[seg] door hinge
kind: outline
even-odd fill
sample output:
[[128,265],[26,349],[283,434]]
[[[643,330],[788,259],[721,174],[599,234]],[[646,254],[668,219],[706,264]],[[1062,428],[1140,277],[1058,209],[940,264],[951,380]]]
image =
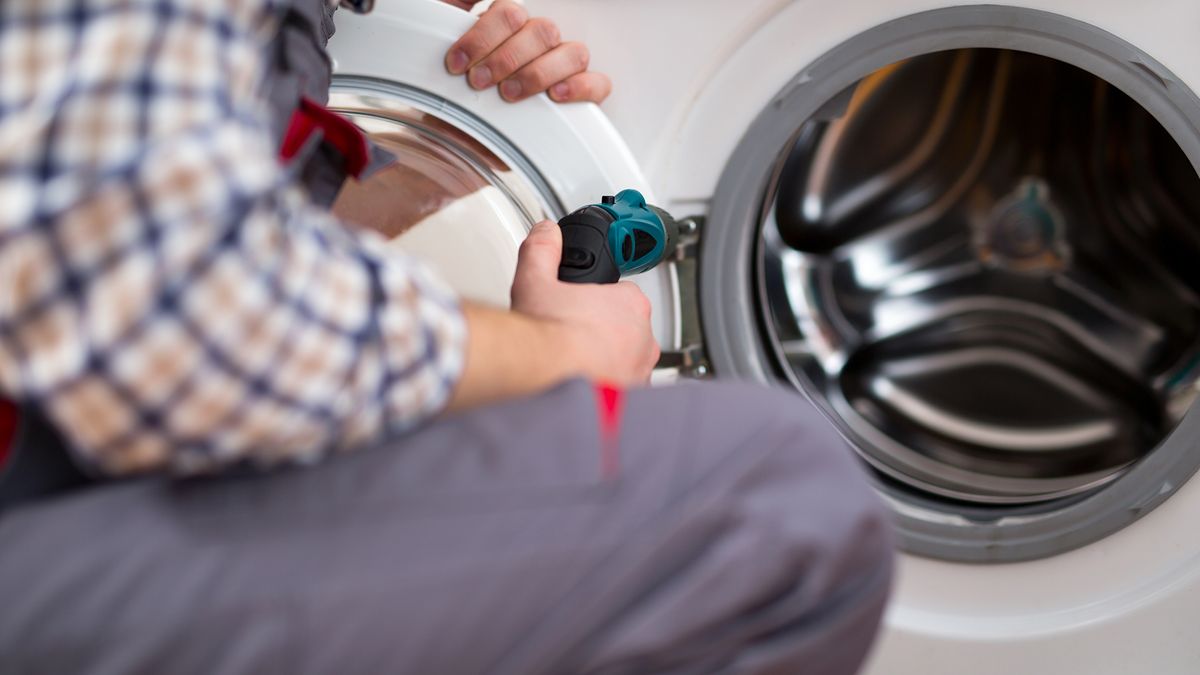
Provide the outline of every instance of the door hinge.
[[700,236],[704,221],[702,215],[679,220],[679,237],[672,260],[675,267],[679,287],[680,349],[663,351],[657,367],[664,369],[676,369],[682,377],[701,378],[711,375],[711,368],[705,351],[699,312],[699,305],[697,271]]

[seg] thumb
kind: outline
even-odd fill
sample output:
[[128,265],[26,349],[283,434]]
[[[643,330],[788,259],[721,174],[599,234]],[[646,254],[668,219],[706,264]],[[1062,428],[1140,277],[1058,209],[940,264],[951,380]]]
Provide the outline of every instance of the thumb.
[[562,253],[562,235],[560,227],[552,221],[547,220],[539,223],[534,226],[519,249],[516,277],[517,282],[528,280],[543,282],[557,280]]

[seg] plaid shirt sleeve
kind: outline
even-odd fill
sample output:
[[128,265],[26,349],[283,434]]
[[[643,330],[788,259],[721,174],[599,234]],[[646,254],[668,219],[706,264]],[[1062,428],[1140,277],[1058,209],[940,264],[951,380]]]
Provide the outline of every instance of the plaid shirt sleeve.
[[456,298],[437,278],[369,236],[352,233],[306,199],[276,158],[261,90],[264,46],[274,33],[279,12],[264,0],[8,0],[0,4],[0,383],[7,394],[40,405],[68,437],[84,465],[111,475],[164,470],[196,474],[247,461],[263,464],[304,461],[408,428],[443,408],[463,368],[465,324]]

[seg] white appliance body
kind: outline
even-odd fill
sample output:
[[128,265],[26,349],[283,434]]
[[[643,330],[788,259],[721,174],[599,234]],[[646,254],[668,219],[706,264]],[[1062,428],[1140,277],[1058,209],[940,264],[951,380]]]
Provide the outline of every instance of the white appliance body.
[[[891,19],[967,3],[938,0],[525,0],[533,13],[554,17],[567,37],[587,41],[596,67],[612,75],[617,86],[602,115],[594,106],[558,106],[541,97],[515,106],[503,103],[494,91],[475,93],[461,79],[444,75],[442,59],[445,49],[473,20],[431,0],[380,0],[373,16],[340,15],[332,49],[338,75],[398,82],[426,91],[488,123],[528,159],[568,210],[622,187],[645,187],[668,209],[681,216],[706,213],[736,147],[759,115],[797,75],[831,49]],[[1004,673],[1177,674],[1200,672],[1200,539],[1193,526],[1200,509],[1200,481],[1192,480],[1138,521],[1083,548],[1029,562],[998,564],[955,563],[903,554],[893,603],[869,672],[879,675],[983,675]],[[1013,0],[1012,5],[1058,13],[1112,34],[1148,53],[1177,79],[1169,85],[1200,90],[1200,50],[1195,49],[1200,7],[1194,0]],[[657,308],[655,330],[665,347],[679,343],[679,289],[673,270],[665,268],[637,280]],[[479,258],[461,264],[489,265]]]
[[[1200,539],[1194,526],[1200,510],[1200,480],[1193,479],[1145,517],[1088,546],[1040,560],[1007,564],[963,564],[904,554],[884,632],[868,671],[876,675],[1007,675],[1012,673],[1149,674],[1200,673]],[[933,0],[527,0],[532,13],[554,17],[569,38],[584,40],[592,48],[594,66],[612,75],[617,87],[604,109],[626,139],[667,207],[683,214],[706,213],[731,156],[751,125],[789,83],[826,52],[887,21],[927,11],[980,3]],[[1200,91],[1200,4],[1190,0],[1010,0],[1003,4],[1057,13],[1112,34],[1149,54],[1173,76],[1166,85]],[[1189,442],[1200,454],[1200,437]]]

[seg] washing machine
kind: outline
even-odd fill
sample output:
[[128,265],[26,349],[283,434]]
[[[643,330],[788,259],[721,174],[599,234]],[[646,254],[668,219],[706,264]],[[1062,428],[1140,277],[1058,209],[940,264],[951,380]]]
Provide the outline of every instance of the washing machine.
[[[800,390],[819,406],[855,448],[893,514],[902,548],[894,599],[867,672],[877,675],[985,675],[995,673],[1179,674],[1200,672],[1200,481],[1191,480],[1200,464],[1200,128],[1200,4],[1190,0],[1027,0],[1000,5],[932,0],[526,0],[532,12],[554,17],[566,35],[589,43],[594,66],[612,75],[617,89],[604,106],[557,106],[540,97],[513,107],[442,73],[441,56],[472,19],[431,0],[381,0],[373,16],[339,18],[333,105],[395,148],[414,176],[448,166],[429,199],[389,226],[397,245],[438,259],[464,292],[501,303],[518,241],[533,220],[556,216],[621,187],[640,187],[678,217],[697,216],[699,243],[678,260],[638,279],[655,306],[655,329],[671,366],[684,376],[742,378]],[[403,173],[347,190],[339,204],[349,212],[378,198],[395,204]]]

